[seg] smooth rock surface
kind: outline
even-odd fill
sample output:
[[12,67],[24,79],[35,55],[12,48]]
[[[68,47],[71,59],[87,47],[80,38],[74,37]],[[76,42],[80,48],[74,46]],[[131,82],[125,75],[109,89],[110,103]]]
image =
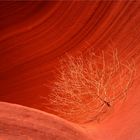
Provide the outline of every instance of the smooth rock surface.
[[[20,106],[4,103],[0,103],[0,139],[5,140],[20,140],[37,139],[44,140],[48,139],[75,140],[86,140],[88,134],[94,140],[140,140],[140,73],[139,75],[140,68],[140,0],[111,0],[107,1],[101,0],[92,1],[17,1],[0,1],[0,101],[19,104],[24,106]],[[58,66],[59,68],[58,59],[63,56],[65,52],[75,54],[80,51],[84,51],[92,46],[96,51],[94,52],[110,50],[113,48],[117,48],[121,59],[126,60],[134,59],[136,64],[137,73],[134,85],[129,91],[127,99],[122,106],[118,105],[104,121],[97,124],[92,122],[81,127],[70,123],[52,115],[46,114],[39,111],[22,107],[26,106],[42,110],[51,113],[44,104],[49,102],[48,97],[51,92],[49,88],[43,85],[48,85],[56,79],[55,75],[52,75],[52,71]],[[42,97],[45,97],[45,101]]]
[[0,102],[0,139],[3,140],[79,140],[91,140],[91,138],[85,133],[84,129],[83,129],[76,125],[66,121],[60,118],[50,114],[42,112],[41,111],[25,107],[19,105]]

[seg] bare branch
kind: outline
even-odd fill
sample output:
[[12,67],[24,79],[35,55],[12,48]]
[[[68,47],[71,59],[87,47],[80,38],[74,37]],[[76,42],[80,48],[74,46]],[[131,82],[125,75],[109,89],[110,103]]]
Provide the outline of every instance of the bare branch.
[[54,83],[52,89],[52,93],[50,97],[50,101],[53,106],[53,110],[57,113],[56,114],[68,120],[79,123],[87,122],[91,120],[99,120],[111,109],[117,101],[125,99],[127,94],[128,89],[130,88],[133,82],[135,71],[135,66],[133,62],[121,62],[119,59],[117,49],[116,49],[110,54],[106,53],[102,50],[101,54],[97,55],[91,50],[85,55],[81,54],[78,56],[74,56],[67,54],[64,58],[60,60],[60,68],[57,72],[58,78]]

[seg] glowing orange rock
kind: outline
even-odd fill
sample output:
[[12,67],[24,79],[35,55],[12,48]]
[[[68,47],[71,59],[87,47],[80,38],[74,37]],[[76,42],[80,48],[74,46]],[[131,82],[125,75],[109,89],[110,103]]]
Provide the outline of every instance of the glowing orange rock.
[[41,111],[25,107],[19,105],[0,102],[0,139],[3,140],[51,140],[79,140],[91,140],[87,134],[86,136],[85,130],[76,125],[68,122],[60,118],[50,114],[42,112]]

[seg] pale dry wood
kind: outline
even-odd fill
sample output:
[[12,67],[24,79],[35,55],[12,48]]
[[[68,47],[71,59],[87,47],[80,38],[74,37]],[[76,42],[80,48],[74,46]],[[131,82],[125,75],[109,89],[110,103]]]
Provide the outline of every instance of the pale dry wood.
[[[119,58],[117,48],[111,54],[107,52],[102,51],[99,55],[96,55],[91,49],[85,57],[82,53],[78,56],[74,56],[67,54],[64,58],[60,60],[60,69],[58,69],[58,76],[57,81],[55,81],[52,87],[52,93],[50,97],[50,102],[53,106],[52,110],[57,114],[62,117],[71,121],[80,123],[85,122],[93,118],[93,120],[100,120],[114,105],[118,101],[122,100],[126,98],[128,89],[130,88],[133,82],[135,71],[135,67],[134,62],[122,62]],[[52,109],[47,105],[45,106],[49,109]]]

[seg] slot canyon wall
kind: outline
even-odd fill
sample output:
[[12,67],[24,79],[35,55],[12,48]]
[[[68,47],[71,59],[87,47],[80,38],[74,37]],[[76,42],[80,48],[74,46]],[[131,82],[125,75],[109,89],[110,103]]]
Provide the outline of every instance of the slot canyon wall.
[[[121,1],[120,0],[112,1],[94,0],[96,1],[18,1],[20,2],[13,1],[5,2],[0,1],[0,101],[3,102],[7,102],[21,105],[41,110],[50,113],[43,104],[49,102],[48,97],[51,91],[44,85],[48,85],[55,80],[56,76],[52,74],[54,69],[59,66],[58,61],[66,52],[76,55],[77,52],[82,51],[84,52],[87,48],[94,48],[95,52],[103,50],[106,51],[116,47],[122,60],[127,60],[134,59],[136,66],[136,74],[134,83],[128,92],[128,96],[123,105],[119,105],[113,110],[112,114],[108,115],[104,121],[97,124],[92,123],[81,127],[84,127],[84,132],[78,128],[73,130],[79,133],[78,138],[81,135],[85,140],[88,134],[92,140],[103,140],[101,139],[110,140],[140,140],[140,88],[139,84],[140,80],[139,74],[140,66],[140,7],[140,1],[127,0]],[[69,132],[72,128],[71,125],[66,134],[69,139],[74,139]],[[7,106],[2,103],[0,109],[1,111]],[[16,109],[15,115],[17,118],[19,109]],[[2,128],[1,128],[0,133],[5,133]],[[7,139],[3,135],[1,139]],[[65,123],[60,118],[60,122]],[[13,112],[7,109],[11,114]],[[47,126],[49,122],[45,122]],[[41,135],[39,139],[43,139]],[[41,97],[46,97],[45,100]],[[13,104],[11,109],[14,109]],[[46,136],[49,140],[49,135]],[[77,134],[74,138],[77,139]],[[4,115],[0,115],[1,116],[5,116],[5,112]],[[54,125],[52,122],[50,125]],[[54,133],[60,133],[59,131]],[[22,139],[28,139],[26,137]]]

